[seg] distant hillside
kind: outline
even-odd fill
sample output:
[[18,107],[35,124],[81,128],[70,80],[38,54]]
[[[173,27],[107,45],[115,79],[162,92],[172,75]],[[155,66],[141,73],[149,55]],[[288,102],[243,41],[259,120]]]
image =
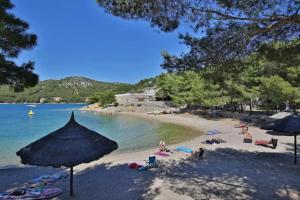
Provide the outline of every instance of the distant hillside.
[[0,102],[39,102],[43,99],[45,103],[50,102],[85,102],[88,97],[93,94],[100,91],[109,90],[122,91],[126,92],[134,88],[134,85],[122,83],[112,83],[97,81],[83,77],[69,77],[59,80],[48,80],[39,82],[35,87],[29,88],[24,91],[20,93],[16,93],[11,90],[8,86],[0,86]]

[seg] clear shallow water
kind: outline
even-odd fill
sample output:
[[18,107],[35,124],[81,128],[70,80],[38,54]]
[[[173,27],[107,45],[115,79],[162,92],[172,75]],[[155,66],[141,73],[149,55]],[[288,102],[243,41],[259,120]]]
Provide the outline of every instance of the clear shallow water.
[[[200,134],[199,132],[180,126],[130,116],[120,115],[106,115],[93,112],[85,112],[77,110],[84,104],[40,104],[33,108],[23,104],[0,104],[0,167],[17,164],[19,163],[19,158],[15,153],[21,148],[34,141],[63,126],[69,120],[71,112],[75,111],[75,119],[81,124],[100,133],[105,136],[118,142],[119,146],[119,151],[128,151],[136,149],[146,149],[157,145],[162,138],[168,143],[180,142],[184,139],[193,137]],[[36,114],[29,117],[27,113],[31,108]]]

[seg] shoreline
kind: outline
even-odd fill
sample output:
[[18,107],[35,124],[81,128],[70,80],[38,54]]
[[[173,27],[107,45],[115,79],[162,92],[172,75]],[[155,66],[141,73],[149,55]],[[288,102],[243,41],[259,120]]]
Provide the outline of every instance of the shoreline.
[[[153,120],[158,121],[163,123],[167,123],[177,125],[191,129],[195,131],[199,131],[201,135],[189,138],[181,142],[177,142],[172,144],[166,144],[169,148],[173,149],[177,146],[188,146],[195,150],[199,148],[199,147],[203,147],[210,150],[214,150],[220,148],[228,147],[239,150],[254,151],[260,150],[264,152],[287,152],[287,149],[285,145],[281,146],[281,148],[273,149],[266,148],[252,144],[253,145],[244,145],[241,143],[243,136],[239,134],[240,130],[239,128],[233,128],[234,124],[238,123],[240,120],[230,118],[226,119],[208,120],[192,114],[174,114],[150,115],[146,113],[136,112],[117,112],[112,115],[124,115],[142,118],[149,120]],[[128,157],[128,155],[151,153],[149,152],[155,152],[159,147],[152,147],[148,147],[144,149],[136,148],[138,149],[132,149],[124,150],[124,152],[116,151],[98,160],[91,162],[100,162],[104,160],[116,160],[110,158],[114,157],[118,157],[123,156]],[[216,129],[222,132],[216,136],[215,136],[227,142],[216,145],[202,144],[206,139],[210,139],[213,137],[205,134],[209,130],[213,130]],[[250,130],[253,135],[253,142],[256,139],[270,139],[271,135],[265,134],[266,131],[256,127],[250,127]],[[293,141],[292,137],[286,136],[276,136],[276,138],[279,138],[279,142],[284,143],[292,142]],[[0,172],[2,168],[3,169],[15,168],[24,167],[28,167],[21,164],[16,165],[16,167],[14,163],[12,167],[8,166],[4,166],[0,167]],[[110,113],[98,111],[86,111],[89,112],[99,112],[102,114],[106,114],[110,115]],[[84,165],[90,165],[89,164],[81,164]]]
[[[178,114],[150,115],[143,113],[124,112],[119,114],[145,118],[189,127],[205,131],[212,129],[220,130],[221,134],[215,136],[227,142],[215,145],[203,144],[206,139],[211,139],[212,136],[205,135],[175,144],[166,146],[174,152],[167,157],[156,156],[159,163],[159,168],[141,172],[127,168],[129,163],[135,162],[139,164],[145,164],[144,160],[155,153],[159,149],[157,148],[120,153],[115,152],[100,159],[92,162],[79,165],[74,167],[74,186],[76,194],[73,199],[79,200],[110,199],[173,199],[177,200],[184,199],[207,199],[207,194],[212,199],[223,199],[227,197],[231,199],[283,199],[296,200],[300,198],[300,166],[293,164],[292,151],[289,146],[293,141],[293,137],[285,136],[276,136],[279,141],[278,147],[274,149],[243,143],[239,128],[233,128],[238,120],[226,119],[208,120],[192,114]],[[49,167],[20,166],[12,168],[0,169],[0,184],[0,191],[4,191],[10,188],[15,187],[42,174],[52,174],[62,170],[68,172],[68,169],[56,169]],[[190,154],[173,151],[177,146],[185,146],[195,150],[202,146],[205,150],[203,158],[199,160],[191,159]],[[68,194],[69,180],[65,179],[52,184],[63,189],[63,194],[55,199],[69,199]],[[268,135],[262,130],[256,127],[250,127],[248,131],[252,132],[253,140],[260,139],[269,139],[274,136]]]

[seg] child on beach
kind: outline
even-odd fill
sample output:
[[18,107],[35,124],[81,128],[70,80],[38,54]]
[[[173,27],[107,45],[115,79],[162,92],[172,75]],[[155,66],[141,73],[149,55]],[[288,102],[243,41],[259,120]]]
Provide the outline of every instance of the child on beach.
[[165,148],[166,144],[162,139],[159,144],[160,151],[166,151],[166,146]]

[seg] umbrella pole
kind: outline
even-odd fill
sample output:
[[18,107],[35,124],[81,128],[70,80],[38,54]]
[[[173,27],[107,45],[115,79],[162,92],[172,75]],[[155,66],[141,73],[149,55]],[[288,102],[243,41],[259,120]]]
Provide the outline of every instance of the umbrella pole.
[[73,196],[73,167],[71,167],[70,170],[70,196]]
[[297,164],[297,136],[298,135],[294,134],[294,164]]

